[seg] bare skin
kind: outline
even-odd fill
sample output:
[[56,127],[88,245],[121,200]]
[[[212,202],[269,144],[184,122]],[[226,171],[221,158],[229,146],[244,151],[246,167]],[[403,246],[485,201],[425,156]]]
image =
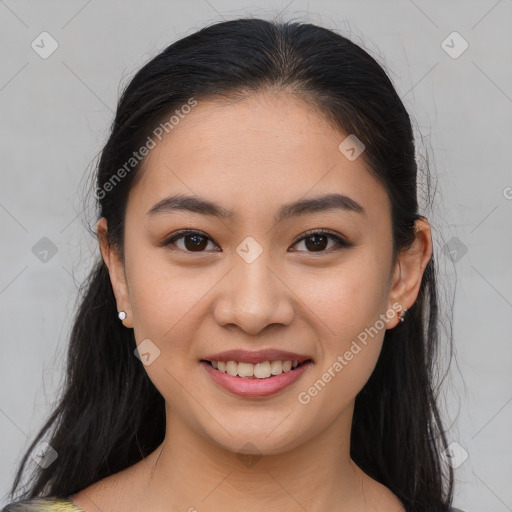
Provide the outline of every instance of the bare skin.
[[[396,305],[406,310],[415,302],[424,270],[432,254],[431,230],[425,218],[417,221],[415,243],[393,261],[390,204],[385,189],[368,171],[362,156],[350,162],[337,148],[346,135],[331,127],[315,110],[287,94],[262,93],[232,104],[204,100],[146,157],[142,180],[131,190],[126,215],[124,258],[106,243],[107,223],[102,218],[97,226],[103,258],[109,269],[119,311],[128,313],[123,326],[133,329],[138,344],[148,337],[160,350],[160,356],[144,369],[166,401],[166,434],[163,443],[144,460],[73,495],[72,501],[87,512],[148,511],[259,511],[265,509],[283,512],[360,511],[398,512],[404,509],[391,491],[362,472],[350,458],[350,430],[355,397],[371,375],[379,355],[385,331],[397,326]],[[234,348],[256,349],[276,348],[309,355],[314,363],[298,381],[271,397],[244,399],[216,386],[199,361],[207,355]],[[333,193],[346,195],[364,208],[364,213],[340,209],[321,210],[294,216],[276,223],[274,216],[283,204]],[[152,206],[174,193],[205,198],[233,211],[235,218],[228,220],[183,210],[147,215]],[[298,393],[307,391],[346,352],[364,329],[375,326],[384,313],[386,319],[379,331],[307,404],[298,400]],[[324,228],[354,245],[341,247],[330,237],[318,251],[303,233]],[[195,250],[189,236],[175,241],[176,247],[158,245],[181,229],[194,229],[205,237],[201,251]],[[249,264],[235,250],[248,235],[256,240],[263,252]],[[239,455],[248,441],[253,445],[253,460]]]

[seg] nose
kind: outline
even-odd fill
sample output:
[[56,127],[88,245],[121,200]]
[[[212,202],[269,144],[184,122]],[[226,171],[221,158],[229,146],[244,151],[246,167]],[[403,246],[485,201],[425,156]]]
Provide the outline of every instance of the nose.
[[293,293],[284,283],[278,272],[270,267],[267,259],[263,254],[250,264],[240,258],[235,258],[234,268],[227,275],[218,289],[219,296],[215,302],[213,312],[215,320],[220,326],[236,325],[250,335],[257,335],[270,325],[289,325],[292,321],[295,313],[293,305]]

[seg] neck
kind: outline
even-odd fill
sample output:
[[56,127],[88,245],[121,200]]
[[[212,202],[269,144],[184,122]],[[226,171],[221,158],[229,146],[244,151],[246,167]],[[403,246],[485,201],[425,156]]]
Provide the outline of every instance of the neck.
[[242,509],[247,512],[259,511],[267,504],[271,510],[320,512],[327,509],[356,511],[365,509],[362,485],[365,474],[350,460],[350,428],[352,417],[352,408],[332,422],[325,430],[308,440],[297,440],[297,446],[271,454],[259,449],[253,444],[239,443],[248,450],[252,446],[253,454],[235,453],[211,442],[210,438],[190,428],[172,411],[168,409],[165,440],[146,460],[146,486],[143,492],[146,509],[203,511],[234,510]]

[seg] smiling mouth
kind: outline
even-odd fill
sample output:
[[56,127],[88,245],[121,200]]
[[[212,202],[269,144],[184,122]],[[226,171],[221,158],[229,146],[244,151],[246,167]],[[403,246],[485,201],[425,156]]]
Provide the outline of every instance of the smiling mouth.
[[301,362],[288,360],[286,361],[267,361],[254,364],[250,363],[231,361],[215,361],[201,360],[201,362],[206,363],[218,371],[236,377],[255,380],[262,379],[267,379],[281,375],[284,373],[293,372],[304,365],[312,362],[312,359],[308,359]]

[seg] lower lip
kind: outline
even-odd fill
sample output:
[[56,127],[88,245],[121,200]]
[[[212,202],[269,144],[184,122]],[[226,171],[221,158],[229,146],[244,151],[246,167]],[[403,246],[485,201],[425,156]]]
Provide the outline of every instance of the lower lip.
[[313,363],[311,361],[303,363],[295,369],[272,377],[261,379],[256,378],[252,379],[229,375],[214,368],[207,362],[201,360],[201,364],[216,383],[228,391],[239,396],[250,398],[270,396],[286,388],[298,380]]

